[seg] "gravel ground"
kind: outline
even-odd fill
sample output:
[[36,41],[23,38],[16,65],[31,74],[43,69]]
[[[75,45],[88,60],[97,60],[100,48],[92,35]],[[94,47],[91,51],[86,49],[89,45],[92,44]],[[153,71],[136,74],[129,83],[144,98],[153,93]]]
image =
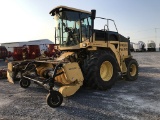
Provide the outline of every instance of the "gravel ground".
[[[137,60],[139,64],[139,77],[137,81],[131,81],[118,80],[115,85],[111,89],[107,91],[89,90],[82,88],[74,95],[68,98],[64,98],[64,100],[61,106],[54,109],[49,107],[46,103],[45,99],[48,91],[39,86],[32,84],[28,89],[24,89],[19,86],[18,81],[14,84],[10,84],[6,79],[0,80],[0,120],[20,120],[18,119],[27,120],[85,120],[89,119],[98,120],[130,120],[160,120],[160,73],[160,52],[146,52],[142,53],[131,53]],[[6,63],[0,60],[0,67],[5,66]]]

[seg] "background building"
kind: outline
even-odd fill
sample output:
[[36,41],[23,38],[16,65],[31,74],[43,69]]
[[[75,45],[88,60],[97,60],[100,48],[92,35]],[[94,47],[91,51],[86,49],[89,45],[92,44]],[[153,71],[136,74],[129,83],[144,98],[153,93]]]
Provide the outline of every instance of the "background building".
[[13,47],[20,47],[26,45],[39,45],[40,49],[41,53],[42,52],[47,49],[47,45],[49,44],[53,44],[53,42],[47,39],[42,39],[38,40],[33,40],[22,42],[15,42],[5,43],[1,43],[1,46],[5,46],[9,52],[10,51],[13,52]]

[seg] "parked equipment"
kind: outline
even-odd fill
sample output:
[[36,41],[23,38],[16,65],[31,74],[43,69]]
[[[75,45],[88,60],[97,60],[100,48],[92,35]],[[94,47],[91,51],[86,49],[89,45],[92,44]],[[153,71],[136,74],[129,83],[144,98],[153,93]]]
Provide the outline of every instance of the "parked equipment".
[[10,52],[8,52],[5,46],[0,46],[0,59],[6,60],[7,57],[10,57]]
[[[20,86],[24,88],[30,87],[31,81],[40,85],[49,90],[49,94],[47,96],[47,104],[51,107],[57,107],[61,105],[63,98],[75,94],[78,89],[83,85],[95,89],[105,90],[111,88],[119,77],[123,77],[131,81],[136,80],[138,76],[138,64],[136,60],[132,58],[130,51],[130,40],[119,34],[114,21],[115,20],[98,17],[96,17],[96,10],[91,10],[91,12],[86,11],[68,7],[64,6],[59,6],[54,8],[50,13],[54,18],[56,24],[55,31],[55,42],[59,41],[59,48],[63,53],[57,58],[53,60],[39,61],[35,60],[28,63],[27,64],[20,74]],[[94,22],[95,18],[105,20],[107,24],[105,24],[103,30],[94,29]],[[8,79],[12,80],[12,71],[15,67],[12,63],[8,63]],[[109,30],[109,22],[113,22],[117,31],[114,32]],[[54,86],[59,87],[57,91]]]
[[133,52],[134,51],[133,44],[136,44],[132,42],[130,42],[130,51]]
[[44,51],[44,54],[48,57],[54,57],[54,58],[60,55],[61,52],[60,51],[58,48],[59,45],[57,44],[58,45],[54,44],[49,44],[47,45],[47,49],[48,50]]
[[13,53],[12,54],[13,60],[17,61],[29,59],[34,59],[40,56],[40,52],[39,45],[25,45],[21,47],[13,47]]
[[147,47],[147,51],[156,51],[156,43],[152,40],[148,42]]
[[134,43],[133,46],[134,51],[138,52],[142,52],[146,51],[146,47],[145,49],[146,45],[143,41],[139,41],[138,43]]
[[22,51],[23,47],[13,47],[13,51],[12,56],[14,61],[15,59],[15,61],[18,60],[23,60],[23,58]]

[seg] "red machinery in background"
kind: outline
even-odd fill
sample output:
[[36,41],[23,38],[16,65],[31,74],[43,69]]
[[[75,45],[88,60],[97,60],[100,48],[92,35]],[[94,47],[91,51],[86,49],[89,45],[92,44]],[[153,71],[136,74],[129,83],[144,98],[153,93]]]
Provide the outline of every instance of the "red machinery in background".
[[[39,45],[23,45],[25,46],[17,47],[13,47],[13,53],[9,52],[8,51],[8,56],[12,56],[14,61],[13,63],[16,65],[17,64],[19,64],[16,69],[15,67],[14,70],[14,76],[15,80],[17,76],[18,79],[17,75],[18,77],[18,72],[21,70],[22,66],[27,64],[28,62],[26,61],[22,64],[21,65],[20,63],[24,62],[22,60],[29,60],[34,59],[39,57],[39,61],[40,60],[41,52],[40,54],[40,49]],[[61,53],[59,49],[58,48],[58,44],[47,44],[49,45],[43,44],[46,45],[47,49],[47,50],[44,51],[45,59],[49,59],[46,57],[52,58],[52,59],[60,55]],[[7,69],[2,68],[1,70],[0,68],[0,79],[6,78],[7,74]]]
[[[17,47],[13,47],[13,53],[9,56],[12,56],[14,61],[17,61],[29,59],[33,59],[37,58],[41,56],[40,48],[39,45],[23,45],[25,46]],[[47,47],[47,50],[44,51],[44,55],[47,57],[53,57],[53,58],[58,56],[58,54],[59,56],[61,52],[60,51],[58,48],[58,45],[60,44],[47,44],[49,45],[43,44],[44,45]]]
[[13,60],[23,60],[23,54],[22,56],[23,47],[13,47],[13,53],[12,54]]
[[[58,57],[61,53],[58,46],[60,45],[58,44],[51,44],[45,45],[47,44],[40,44],[45,46],[41,47],[45,49],[41,50],[42,54],[41,56],[40,53],[40,46],[38,45],[25,45],[22,47],[14,47],[14,51],[12,55],[14,60],[16,60],[8,63],[8,68],[12,67],[13,69],[11,70],[7,69],[8,75],[7,73],[8,77],[8,80],[12,83],[14,83],[15,80],[20,80],[20,76],[22,69],[24,69],[27,64],[33,60],[31,59],[39,58],[35,60],[38,61],[42,61],[42,62],[53,59]],[[10,72],[12,75],[12,77],[10,77]]]
[[[7,60],[7,58],[11,57],[11,52],[7,50],[5,46],[0,46],[0,59]],[[7,68],[0,68],[0,79],[2,79],[7,78]]]
[[27,46],[28,54],[26,55],[27,59],[34,59],[40,56],[41,55],[39,45],[29,45]]
[[40,50],[39,45],[25,45],[21,47],[13,47],[13,53],[12,54],[13,60],[18,60],[16,61],[21,60],[30,59],[34,59],[40,56]]
[[60,51],[58,48],[59,44],[48,44],[47,47],[47,51],[44,51],[44,54],[48,57],[55,57],[59,56],[61,52]]
[[11,52],[7,50],[5,46],[0,46],[0,59],[6,60],[7,56],[8,58],[11,57]]

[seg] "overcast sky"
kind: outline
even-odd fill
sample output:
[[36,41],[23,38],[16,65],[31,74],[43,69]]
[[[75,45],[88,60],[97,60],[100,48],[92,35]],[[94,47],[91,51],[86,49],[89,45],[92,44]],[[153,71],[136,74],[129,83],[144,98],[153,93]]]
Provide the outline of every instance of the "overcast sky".
[[[160,39],[160,0],[0,0],[0,42],[26,41],[31,40],[43,39],[47,39],[54,40],[53,18],[49,14],[50,10],[57,6],[62,5],[72,7],[89,11],[92,9],[96,9],[96,16],[99,17],[111,18],[111,19],[115,20],[119,33],[125,36],[125,37],[130,36],[132,42],[137,42],[141,40],[145,42],[149,40],[156,40],[157,43]],[[100,23],[96,24],[95,27],[98,28],[103,25]],[[104,28],[99,28],[102,29]]]

